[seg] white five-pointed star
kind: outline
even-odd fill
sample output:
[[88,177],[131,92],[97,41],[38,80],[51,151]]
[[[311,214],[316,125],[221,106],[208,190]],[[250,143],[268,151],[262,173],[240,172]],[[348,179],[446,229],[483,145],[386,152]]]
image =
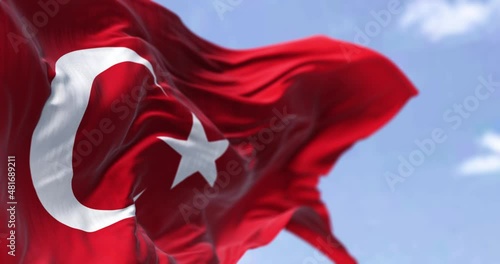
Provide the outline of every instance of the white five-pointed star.
[[173,182],[171,189],[198,171],[212,187],[217,179],[217,170],[215,162],[227,150],[229,143],[227,139],[209,142],[203,127],[198,118],[192,113],[193,123],[191,131],[187,140],[182,140],[169,137],[157,137],[166,143],[180,154],[182,157]]

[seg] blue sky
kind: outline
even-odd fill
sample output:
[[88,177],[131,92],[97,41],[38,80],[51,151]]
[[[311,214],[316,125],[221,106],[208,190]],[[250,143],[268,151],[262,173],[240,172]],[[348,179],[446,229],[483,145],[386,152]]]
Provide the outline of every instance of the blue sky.
[[[500,264],[500,116],[499,112],[500,94],[500,0],[469,1],[427,0],[416,1],[376,0],[371,1],[309,0],[268,1],[226,0],[170,1],[163,0],[159,2],[177,13],[190,28],[203,37],[221,45],[236,48],[251,48],[320,34],[366,45],[385,54],[399,65],[419,89],[421,94],[409,103],[391,123],[369,139],[359,143],[343,157],[332,172],[321,183],[322,196],[331,213],[335,232],[362,264],[410,264],[414,263]],[[297,263],[301,264],[330,263],[309,246],[292,235],[284,232],[268,246],[248,252],[239,263]],[[402,158],[414,170],[408,173],[398,171]],[[424,153],[414,141],[435,144]],[[383,22],[376,19],[377,14],[389,14]],[[400,180],[392,188],[388,178]],[[216,4],[227,9],[216,9]],[[489,89],[483,84],[489,82]]]

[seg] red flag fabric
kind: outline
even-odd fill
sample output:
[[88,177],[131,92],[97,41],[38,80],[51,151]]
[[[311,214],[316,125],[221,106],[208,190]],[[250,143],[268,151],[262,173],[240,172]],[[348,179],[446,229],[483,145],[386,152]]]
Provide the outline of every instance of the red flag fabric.
[[0,263],[236,263],[247,250],[267,244],[285,228],[317,247],[336,263],[348,264],[356,261],[333,235],[326,207],[320,199],[317,187],[320,176],[327,174],[341,154],[356,142],[368,136],[390,120],[416,91],[407,78],[388,59],[366,48],[320,36],[283,44],[248,50],[229,50],[203,40],[188,30],[174,14],[150,1],[73,0],[21,1],[0,1],[0,35],[5,36],[1,49],[0,79],[2,83],[0,100],[2,176],[0,180],[2,211]]

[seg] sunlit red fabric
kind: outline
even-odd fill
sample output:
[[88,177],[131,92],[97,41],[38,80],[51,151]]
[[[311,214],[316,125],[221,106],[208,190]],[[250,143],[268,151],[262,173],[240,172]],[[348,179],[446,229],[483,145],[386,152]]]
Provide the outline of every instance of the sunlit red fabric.
[[[35,1],[9,1],[0,2],[0,35],[4,37],[1,47],[0,82],[1,158],[16,155],[16,256],[9,256],[5,244],[10,229],[2,221],[0,263],[234,263],[248,250],[267,244],[282,230],[286,228],[319,249],[338,264],[356,263],[354,259],[333,235],[327,210],[316,187],[320,177],[328,173],[341,154],[359,140],[367,137],[391,119],[417,90],[394,64],[377,52],[322,36],[250,50],[229,50],[203,40],[188,30],[175,14],[150,1],[52,1],[47,10]],[[72,187],[75,197],[86,207],[105,210],[118,209],[133,205],[137,195],[135,215],[93,232],[82,231],[63,224],[48,213],[40,201],[33,183],[30,156],[34,131],[51,93],[51,84],[56,74],[56,62],[64,55],[75,51],[101,47],[126,47],[151,63],[160,88],[156,85],[150,71],[142,65],[124,62],[103,71],[93,82],[88,106],[74,138]],[[186,140],[194,123],[193,114],[199,119],[209,141],[228,140],[229,148],[216,160],[217,178],[212,188],[198,171],[171,189],[182,156],[177,151],[157,138],[164,137]],[[8,203],[7,176],[0,178],[2,205]],[[42,17],[38,12],[45,12],[48,21],[41,27]],[[0,219],[8,219],[8,211],[0,210]],[[0,162],[0,171],[7,171],[6,162]],[[60,108],[56,101],[49,107]],[[53,141],[55,152],[60,143]]]

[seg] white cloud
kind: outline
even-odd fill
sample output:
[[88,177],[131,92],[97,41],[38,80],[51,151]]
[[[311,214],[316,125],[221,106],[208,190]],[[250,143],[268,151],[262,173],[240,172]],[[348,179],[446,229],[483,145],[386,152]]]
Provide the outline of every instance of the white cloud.
[[500,0],[488,0],[484,1],[460,0],[453,1],[447,0],[414,0],[407,5],[407,8],[400,21],[401,28],[408,28],[413,26],[417,27],[421,34],[433,41],[438,41],[446,37],[465,34],[472,32],[485,25],[494,18],[497,13],[499,14]]
[[488,132],[481,138],[480,143],[481,146],[488,149],[493,153],[485,155],[480,155],[472,158],[466,161],[460,166],[459,170],[461,174],[468,175],[486,174],[489,173],[500,172],[500,135],[492,132]]
[[481,141],[481,145],[486,148],[488,148],[495,152],[500,154],[500,135],[496,134],[492,132],[487,132],[483,137]]

